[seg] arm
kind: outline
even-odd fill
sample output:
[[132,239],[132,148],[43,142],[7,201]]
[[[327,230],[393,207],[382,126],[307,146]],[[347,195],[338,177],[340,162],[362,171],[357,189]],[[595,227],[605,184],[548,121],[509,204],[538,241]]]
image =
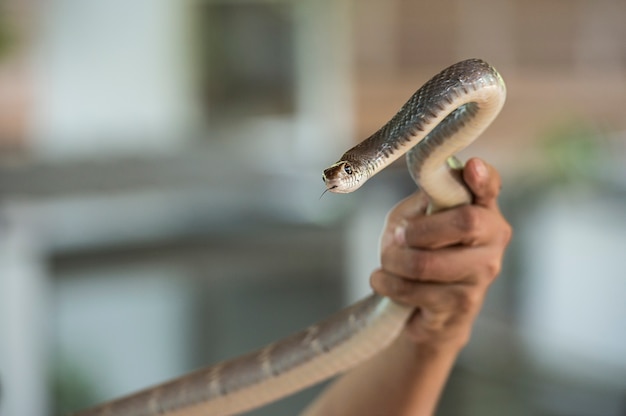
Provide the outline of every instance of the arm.
[[327,389],[305,412],[305,416],[392,415],[426,416],[432,415],[452,367],[460,351],[469,340],[473,323],[481,307],[488,288],[499,272],[503,255],[511,236],[511,228],[499,211],[497,200],[501,181],[496,170],[478,159],[471,159],[463,170],[464,180],[474,195],[474,204],[424,216],[427,198],[419,192],[399,203],[389,214],[381,239],[381,267],[371,275],[371,285],[375,291],[396,301],[414,307],[415,311],[399,338],[385,351],[342,377]]

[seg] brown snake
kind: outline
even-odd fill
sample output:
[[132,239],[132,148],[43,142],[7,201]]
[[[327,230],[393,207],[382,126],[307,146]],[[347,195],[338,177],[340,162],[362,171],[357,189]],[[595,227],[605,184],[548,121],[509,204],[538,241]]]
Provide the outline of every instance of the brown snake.
[[[373,294],[327,319],[291,336],[249,354],[199,370],[140,392],[79,412],[75,416],[150,416],[157,415],[180,416],[212,416],[236,414],[252,409],[297,391],[352,368],[387,347],[399,334],[413,310],[383,297]],[[471,202],[471,195],[458,175],[461,164],[452,156],[476,139],[498,114],[504,102],[506,92],[504,82],[496,70],[482,60],[470,59],[452,65],[431,79],[414,94],[392,119],[373,135],[344,154],[340,160],[324,171],[324,182],[330,192],[347,193],[357,189],[369,178],[406,153],[408,168],[414,180],[430,198],[430,212]]]

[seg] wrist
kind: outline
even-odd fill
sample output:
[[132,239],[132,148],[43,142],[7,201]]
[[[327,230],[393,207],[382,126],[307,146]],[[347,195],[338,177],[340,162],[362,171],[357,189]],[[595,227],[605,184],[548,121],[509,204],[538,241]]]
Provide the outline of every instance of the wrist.
[[441,336],[415,337],[406,331],[401,334],[403,344],[416,355],[429,358],[444,355],[458,355],[467,344],[469,340],[469,337],[447,337]]

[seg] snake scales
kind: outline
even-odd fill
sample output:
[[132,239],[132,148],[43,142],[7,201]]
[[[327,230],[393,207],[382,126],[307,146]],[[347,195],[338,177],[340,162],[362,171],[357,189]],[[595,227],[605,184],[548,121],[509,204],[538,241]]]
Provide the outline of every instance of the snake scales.
[[[137,393],[79,412],[75,416],[151,416],[155,415],[184,416],[230,415],[250,410],[326,379],[357,365],[388,346],[401,331],[412,310],[383,297],[373,294],[327,319],[291,336],[251,353],[183,376]],[[472,197],[458,175],[460,165],[453,155],[467,146],[491,123],[501,109],[506,95],[504,82],[496,70],[482,60],[469,59],[450,66],[423,85],[387,124],[367,139],[344,154],[340,161],[325,170],[323,178],[328,190],[341,193],[351,192],[402,155],[406,153],[408,167],[413,179],[429,197],[431,212],[470,202]]]

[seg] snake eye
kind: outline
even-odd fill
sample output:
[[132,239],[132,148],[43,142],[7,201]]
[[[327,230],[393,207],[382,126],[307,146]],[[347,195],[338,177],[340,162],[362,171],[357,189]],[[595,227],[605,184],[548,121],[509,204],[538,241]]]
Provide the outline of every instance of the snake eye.
[[344,171],[349,175],[351,175],[353,172],[351,166],[346,164],[345,166],[344,164]]

